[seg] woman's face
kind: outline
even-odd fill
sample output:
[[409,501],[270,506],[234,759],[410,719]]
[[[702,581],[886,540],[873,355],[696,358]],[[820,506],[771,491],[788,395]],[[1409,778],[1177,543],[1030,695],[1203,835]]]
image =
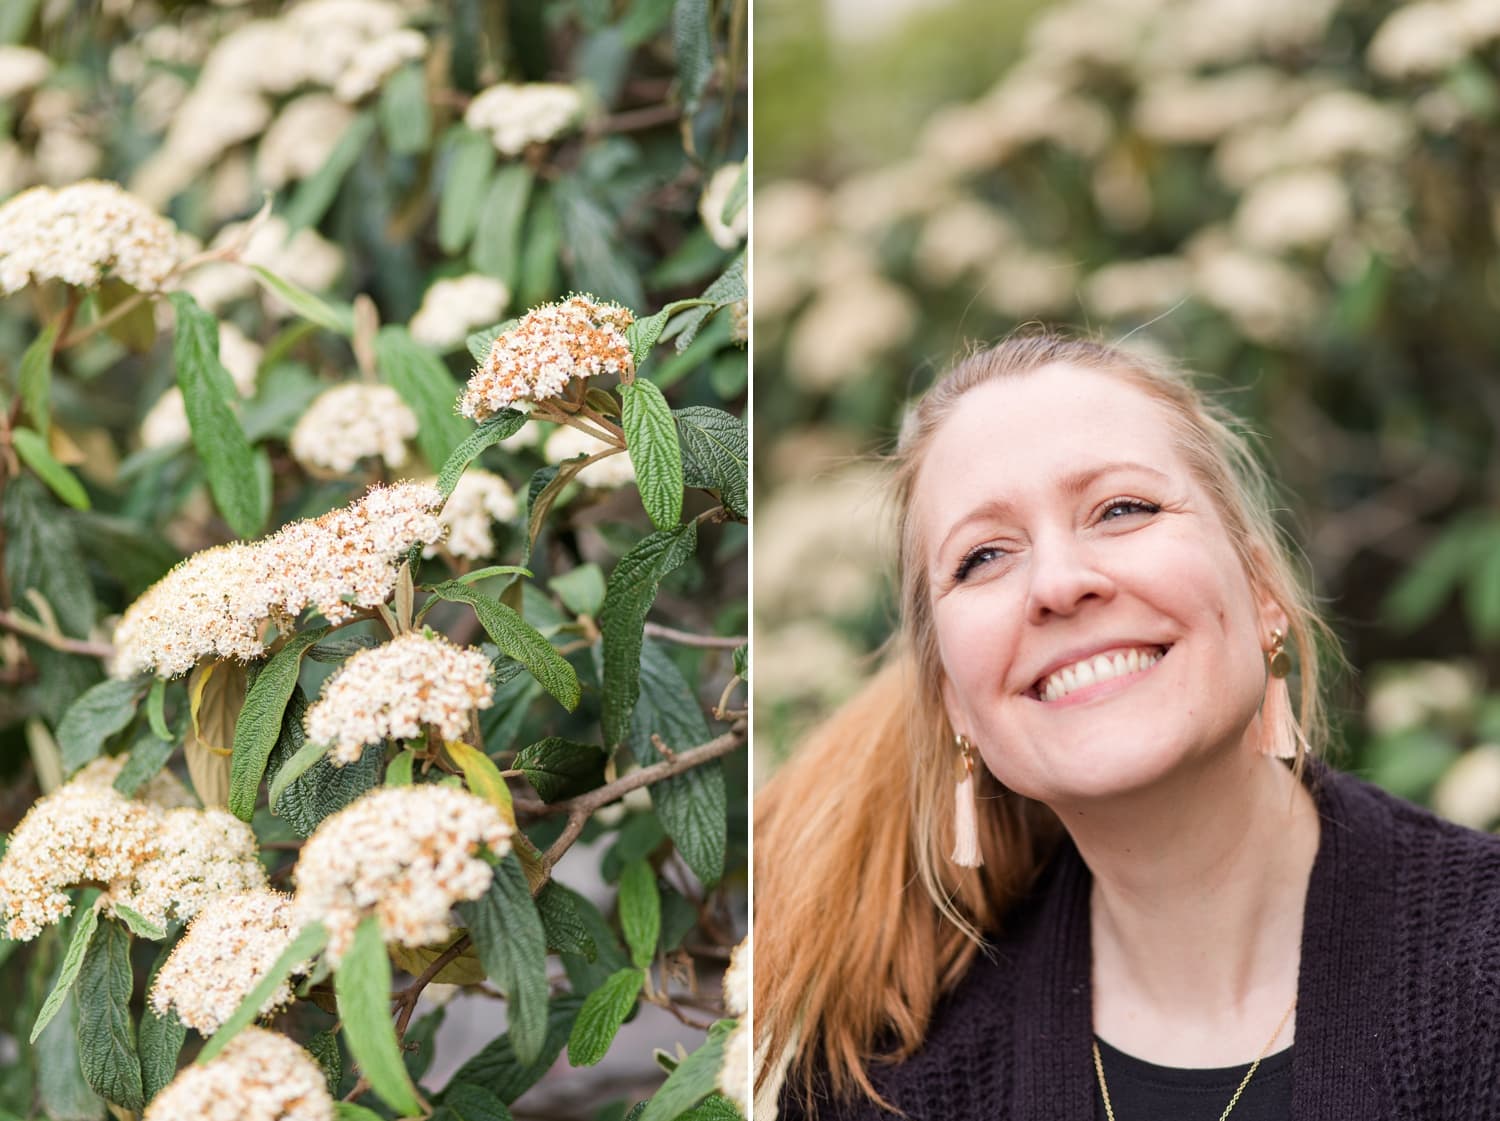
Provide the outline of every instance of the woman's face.
[[954,729],[975,741],[988,767],[1007,787],[1052,805],[1072,803],[1134,791],[1222,751],[1245,750],[1265,689],[1264,654],[1272,627],[1287,628],[1276,605],[1255,595],[1216,509],[1177,450],[1163,407],[1135,387],[1097,371],[1057,365],[972,389],[933,436],[913,494],[944,674],[944,699]]

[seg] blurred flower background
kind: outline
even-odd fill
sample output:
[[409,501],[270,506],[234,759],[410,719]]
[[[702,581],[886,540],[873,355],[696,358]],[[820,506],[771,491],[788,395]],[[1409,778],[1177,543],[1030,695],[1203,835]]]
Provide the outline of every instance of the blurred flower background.
[[1478,829],[1500,824],[1500,416],[1500,192],[1500,7],[1491,0],[1430,0],[1405,5],[1355,0],[1089,0],[858,5],[762,0],[757,4],[755,188],[757,755],[766,767],[867,675],[892,622],[889,537],[880,453],[891,448],[904,405],[973,340],[994,340],[1028,321],[1067,325],[1163,351],[1192,367],[1256,430],[1285,491],[1286,512],[1352,665],[1337,694],[1345,748],[1337,763]]

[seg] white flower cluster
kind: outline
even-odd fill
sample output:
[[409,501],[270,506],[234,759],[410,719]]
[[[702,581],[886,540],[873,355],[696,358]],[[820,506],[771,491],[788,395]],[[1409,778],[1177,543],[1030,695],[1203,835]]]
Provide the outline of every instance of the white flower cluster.
[[256,152],[256,169],[261,185],[270,189],[278,189],[291,181],[306,178],[321,168],[354,119],[355,112],[341,100],[326,93],[316,92],[300,96],[287,103],[265,131]]
[[0,100],[5,100],[38,86],[49,76],[53,68],[51,61],[42,52],[26,47],[6,44],[0,46]]
[[[547,463],[561,463],[585,455],[592,455],[614,446],[586,432],[568,425],[560,425],[547,439],[543,447],[543,457]],[[582,468],[574,477],[580,485],[598,489],[610,489],[631,483],[635,478],[633,464],[626,450],[603,458]]]
[[[342,250],[308,227],[291,234],[283,217],[272,216],[253,228],[237,255],[239,263],[216,261],[199,266],[189,273],[181,286],[206,310],[216,311],[233,301],[253,294],[258,285],[247,265],[259,265],[278,276],[313,292],[323,292],[333,285],[345,265]],[[227,224],[214,236],[210,249],[219,250],[245,240],[248,222]],[[278,297],[267,294],[264,301],[267,313],[279,319],[293,315],[292,309]]]
[[433,632],[403,634],[388,643],[353,654],[324,684],[320,697],[306,712],[304,726],[309,741],[329,745],[332,760],[341,766],[359,760],[364,746],[390,739],[417,737],[428,724],[436,728],[443,739],[457,739],[466,731],[472,711],[488,707],[493,701],[489,661],[477,648],[458,647]]
[[[158,972],[150,994],[151,1006],[161,1015],[174,1008],[180,1021],[205,1036],[215,1033],[266,974],[297,933],[292,923],[292,896],[267,888],[222,897],[195,917]],[[262,1017],[291,1002],[292,994],[290,980],[283,981],[258,1011]],[[304,961],[292,970],[292,974],[305,974],[312,963]]]
[[519,155],[529,144],[550,141],[576,125],[583,114],[583,99],[578,89],[570,85],[551,83],[510,84],[505,82],[482,90],[471,101],[465,113],[465,123],[474,130],[489,133],[496,149],[505,156]]
[[509,852],[511,830],[494,806],[463,790],[435,784],[378,788],[325,820],[304,845],[296,866],[295,926],[321,921],[329,931],[328,957],[336,965],[347,950],[361,919],[376,916],[384,941],[419,947],[443,940],[450,932],[448,914],[456,902],[478,898],[489,888],[493,874],[480,849],[500,857]]
[[[263,349],[246,336],[232,321],[224,320],[219,323],[219,355],[240,396],[247,399],[254,395]],[[141,442],[144,447],[156,448],[177,446],[189,441],[191,433],[180,388],[172,385],[156,402],[143,420],[141,426]]]
[[726,221],[724,212],[734,189],[743,171],[743,163],[734,163],[720,167],[706,185],[699,201],[699,214],[705,228],[716,245],[725,250],[735,249],[748,233],[749,211],[744,202]]
[[421,306],[410,322],[410,333],[417,342],[445,351],[462,344],[471,331],[497,322],[510,299],[510,291],[502,281],[482,274],[468,274],[463,276],[436,280],[425,293]]
[[416,437],[419,425],[416,417],[394,388],[384,385],[356,382],[340,385],[323,392],[312,402],[291,433],[289,445],[293,457],[305,467],[317,471],[348,474],[362,458],[379,456],[391,469],[404,465],[407,459],[406,441]]
[[159,291],[180,262],[177,232],[171,223],[113,183],[90,180],[60,188],[34,187],[0,205],[0,292],[11,294],[33,282],[55,279],[81,287],[93,287],[110,274],[143,291]]
[[495,550],[492,522],[507,522],[516,516],[519,506],[514,492],[504,479],[488,471],[471,467],[462,476],[438,517],[446,529],[444,547],[451,556],[477,559],[491,556]]
[[615,304],[601,303],[586,295],[575,295],[563,301],[542,305],[527,313],[515,327],[496,338],[484,363],[473,372],[460,402],[461,414],[480,421],[521,401],[541,401],[561,395],[571,381],[606,374],[622,375],[633,369],[633,358],[625,331],[634,319],[629,311]]
[[1440,74],[1500,37],[1500,9],[1490,0],[1425,0],[1401,6],[1391,13],[1379,27],[1368,49],[1368,58],[1373,69],[1387,77],[1400,78]]
[[235,1036],[219,1055],[205,1064],[188,1066],[147,1105],[142,1121],[310,1121],[334,1121],[334,1106],[322,1069],[312,1057],[289,1038],[264,1029],[248,1027]]
[[719,1089],[738,1109],[742,1117],[751,1117],[753,1112],[753,1079],[752,1075],[753,1041],[751,1026],[751,979],[752,939],[748,935],[734,950],[722,982],[724,1001],[727,1012],[739,1021],[726,1040],[718,1080]]
[[344,622],[359,610],[385,602],[394,588],[400,557],[413,546],[438,541],[443,530],[435,514],[442,501],[440,491],[428,484],[402,483],[387,487],[374,487],[355,503],[313,519],[295,522],[260,542],[224,545],[195,554],[173,569],[127,609],[114,634],[116,677],[128,677],[147,670],[168,678],[183,674],[202,657],[254,659],[267,652],[261,636],[268,621],[290,624],[307,606],[315,606],[330,623]]
[[[0,865],[0,908],[6,937],[25,942],[70,913],[73,905],[65,890],[87,882],[106,885],[105,910],[125,905],[157,925],[192,916],[220,891],[240,891],[266,885],[265,874],[257,859],[254,834],[247,825],[220,811],[185,808],[164,809],[158,804],[123,797],[109,785],[124,763],[103,759],[84,769],[74,780],[36,802],[13,833]],[[159,784],[143,792],[177,799],[173,785]]]

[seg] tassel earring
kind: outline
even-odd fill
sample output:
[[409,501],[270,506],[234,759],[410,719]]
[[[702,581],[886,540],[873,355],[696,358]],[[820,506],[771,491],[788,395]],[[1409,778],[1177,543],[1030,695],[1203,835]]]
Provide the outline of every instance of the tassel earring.
[[960,750],[959,775],[955,790],[955,810],[954,819],[955,845],[950,859],[958,866],[972,868],[983,866],[983,860],[979,844],[974,776],[973,745],[965,736],[955,735],[955,743]]

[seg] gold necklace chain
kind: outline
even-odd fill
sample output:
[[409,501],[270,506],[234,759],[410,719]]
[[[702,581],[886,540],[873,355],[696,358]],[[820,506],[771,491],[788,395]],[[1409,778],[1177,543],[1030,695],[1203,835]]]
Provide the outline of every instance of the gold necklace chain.
[[[1248,1070],[1220,1117],[1218,1121],[1225,1121],[1241,1097],[1249,1082],[1288,1022],[1296,1006],[1296,994],[1286,1009],[1274,1032]],[[1092,1053],[1099,1085],[1103,1098],[1108,1121],[1115,1120],[1097,1040],[1092,1043]]]

